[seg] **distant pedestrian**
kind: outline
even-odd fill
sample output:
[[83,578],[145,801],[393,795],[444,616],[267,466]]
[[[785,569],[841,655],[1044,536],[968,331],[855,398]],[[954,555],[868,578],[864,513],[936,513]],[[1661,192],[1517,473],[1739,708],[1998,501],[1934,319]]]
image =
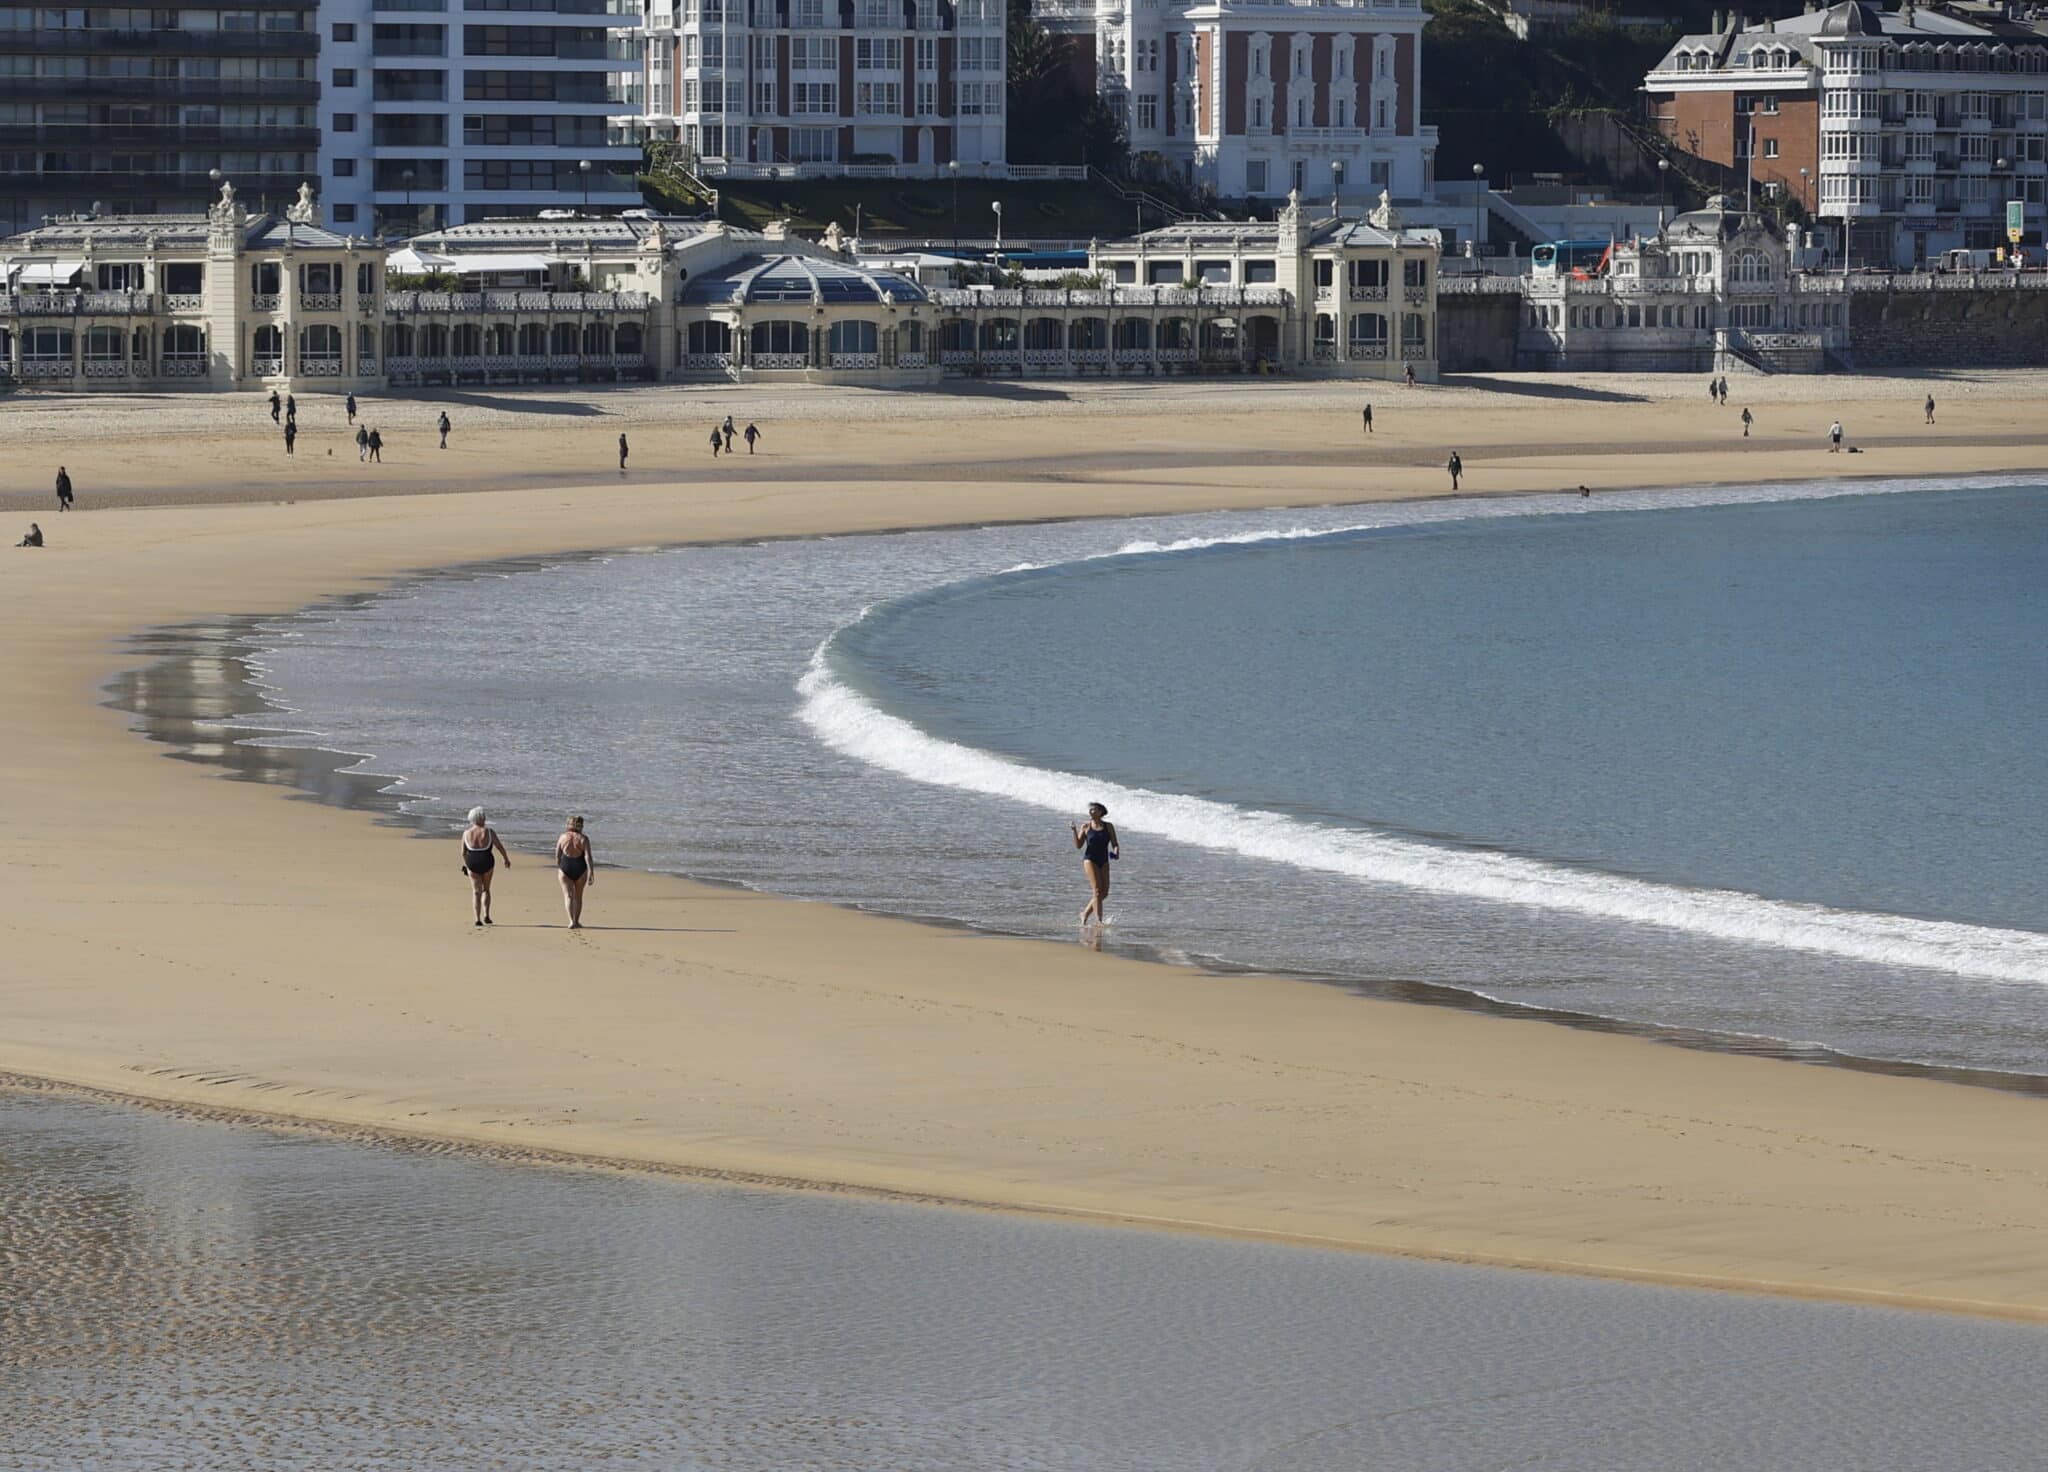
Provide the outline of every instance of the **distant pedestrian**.
[[728,449],[735,434],[735,421],[729,413],[724,419],[721,426],[721,432]]
[[61,465],[55,479],[55,491],[60,512],[72,509],[74,498],[73,485],[67,469]]
[[754,454],[757,441],[761,438],[761,434],[756,425],[750,422],[743,432],[743,436],[746,442],[749,454]]
[[1447,469],[1450,475],[1454,492],[1459,489],[1463,467],[1460,455],[1454,450],[1451,454],[1447,463]]
[[1753,420],[1753,416],[1750,409],[1746,405],[1741,414],[1741,420],[1743,427],[1743,437],[1750,437]]
[[269,397],[270,416],[274,423],[279,422],[281,414],[282,402],[281,395],[274,389]]
[[355,396],[351,392],[346,398],[346,412],[349,425],[354,426],[357,417],[358,405]]
[[627,464],[629,452],[629,448],[627,436],[623,431],[618,438],[619,473],[623,477],[627,472]]
[[1935,423],[1935,400],[1930,393],[1926,399],[1924,405],[1925,423],[1931,425]]
[[1708,387],[1709,401],[1719,403],[1719,384],[1717,378],[1710,377]]
[[1372,404],[1368,403],[1363,407],[1362,416],[1363,432],[1371,435],[1374,431],[1374,416]]
[[1723,375],[1719,381],[1719,402],[1724,408],[1728,401],[1729,393],[1729,387],[1726,379]]
[[38,524],[32,522],[28,533],[24,535],[18,546],[25,547],[41,548],[45,545],[44,536]]
[[383,447],[383,443],[380,432],[374,428],[369,431],[367,443],[369,458],[372,463],[381,463],[381,451]]
[[452,425],[448,415],[444,410],[440,415],[438,420],[439,440],[439,448],[443,450],[447,449],[447,441]]
[[1831,424],[1829,432],[1830,448],[1830,453],[1840,452],[1844,431],[1841,423],[1837,420]]
[[355,441],[358,447],[359,462],[368,461],[369,433],[366,426],[358,426]]
[[710,433],[710,440],[711,452],[715,460],[719,456],[724,445],[723,433],[720,427],[714,426]]
[[1413,388],[1416,384],[1416,377],[1412,362],[1404,368],[1404,383],[1406,387]]
[[1578,488],[1581,499],[1590,498],[1592,493],[1589,486],[1585,484],[1581,484]]
[[285,400],[285,419],[287,423],[295,423],[296,417],[296,401],[294,395],[287,394]]
[[295,443],[298,433],[295,419],[286,419],[283,435],[285,448],[288,456],[295,455]]

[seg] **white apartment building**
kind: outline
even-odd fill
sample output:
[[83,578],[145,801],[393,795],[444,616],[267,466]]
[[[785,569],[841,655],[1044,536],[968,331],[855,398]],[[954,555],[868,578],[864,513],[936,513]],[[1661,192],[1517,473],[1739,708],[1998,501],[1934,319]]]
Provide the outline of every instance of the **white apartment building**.
[[1732,16],[1723,30],[1682,37],[1644,80],[1661,130],[1679,148],[1741,171],[1759,187],[1782,189],[1827,223],[1852,264],[1887,267],[1923,264],[1949,248],[2005,245],[2007,203],[2020,203],[2026,238],[2039,242],[2048,180],[2048,24],[2002,7],[1977,4],[1906,5],[1888,12],[1874,4],[1842,3],[1775,22],[1744,26]]
[[1133,154],[1156,153],[1189,179],[1228,199],[1278,198],[1296,190],[1311,198],[1422,200],[1433,197],[1436,130],[1420,123],[1421,37],[1428,16],[1419,0],[1034,0],[1034,14],[1050,29],[1069,38],[1078,64],[1092,72],[1095,89],[1124,115]]
[[641,153],[636,142],[609,129],[608,116],[638,107],[638,0],[329,0],[319,8],[320,54],[321,200],[329,221],[341,232],[397,234],[476,220],[533,216],[545,208],[611,212],[640,203],[634,177]]
[[828,175],[861,165],[935,174],[956,163],[979,172],[1002,165],[1006,154],[1005,10],[1003,0],[651,0],[646,18],[644,67],[645,127],[678,140],[700,174],[737,176]]

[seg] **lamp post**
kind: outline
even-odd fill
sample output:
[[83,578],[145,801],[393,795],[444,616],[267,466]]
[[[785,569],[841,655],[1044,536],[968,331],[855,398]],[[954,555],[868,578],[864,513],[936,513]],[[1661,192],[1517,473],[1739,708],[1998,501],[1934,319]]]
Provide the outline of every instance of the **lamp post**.
[[413,217],[412,192],[416,176],[415,171],[411,168],[406,168],[401,173],[401,181],[404,193],[409,233],[418,233],[418,221]]
[[951,183],[951,206],[953,229],[953,249],[955,264],[956,280],[963,284],[960,251],[960,240],[958,206],[959,161],[955,159],[948,162],[948,172]]
[[1000,201],[991,201],[991,208],[995,217],[995,266],[999,272],[1002,268],[1003,247],[1002,242],[1002,229],[1003,207]]
[[1668,178],[1670,170],[1670,161],[1665,158],[1658,158],[1657,165],[1660,189],[1660,211],[1668,209],[1669,202],[1668,185]]
[[588,195],[590,175],[593,168],[593,163],[590,159],[586,158],[578,161],[576,165],[582,188],[583,212],[585,216],[589,216],[589,204]]
[[1485,188],[1484,183],[1485,165],[1475,162],[1471,170],[1474,181],[1475,209],[1475,228],[1472,240],[1471,255],[1476,269],[1479,258],[1480,238],[1483,233],[1483,222],[1485,206]]

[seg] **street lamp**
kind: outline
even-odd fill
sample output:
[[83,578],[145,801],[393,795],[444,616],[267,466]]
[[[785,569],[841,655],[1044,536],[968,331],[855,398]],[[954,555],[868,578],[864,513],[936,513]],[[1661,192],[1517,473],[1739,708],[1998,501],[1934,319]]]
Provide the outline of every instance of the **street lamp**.
[[588,195],[590,174],[593,168],[593,162],[586,158],[578,161],[577,168],[582,188],[583,210],[584,215],[589,216],[589,206]]
[[1471,255],[1476,268],[1479,258],[1480,238],[1483,233],[1483,221],[1485,205],[1485,195],[1484,180],[1485,168],[1483,163],[1474,162],[1471,171],[1474,179],[1475,211],[1475,228],[1472,240]]
[[1002,267],[1002,227],[1003,207],[1000,201],[991,201],[991,208],[995,217],[995,267],[1000,271]]
[[409,229],[417,234],[418,224],[417,219],[411,219],[413,207],[412,200],[412,192],[416,176],[415,170],[408,167],[401,172],[401,181],[404,193],[407,217],[409,217]]
[[959,160],[950,160],[947,166],[951,185],[951,207],[953,227],[953,254],[955,262],[956,280],[960,280],[963,274],[961,264],[958,201]]
[[1332,217],[1341,218],[1341,203],[1342,187],[1345,170],[1345,162],[1341,159],[1333,159],[1331,164],[1333,197]]
[[1657,166],[1660,188],[1660,211],[1668,208],[1669,199],[1668,194],[1668,179],[1670,168],[1670,160],[1660,157],[1657,161]]

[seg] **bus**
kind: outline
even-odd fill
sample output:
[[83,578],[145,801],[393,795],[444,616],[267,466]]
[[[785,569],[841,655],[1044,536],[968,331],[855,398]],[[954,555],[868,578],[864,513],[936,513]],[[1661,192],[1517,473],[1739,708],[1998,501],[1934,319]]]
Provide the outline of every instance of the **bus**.
[[1602,266],[1613,245],[1611,238],[1552,241],[1536,245],[1531,252],[1532,267],[1539,273],[1582,271],[1591,272]]

